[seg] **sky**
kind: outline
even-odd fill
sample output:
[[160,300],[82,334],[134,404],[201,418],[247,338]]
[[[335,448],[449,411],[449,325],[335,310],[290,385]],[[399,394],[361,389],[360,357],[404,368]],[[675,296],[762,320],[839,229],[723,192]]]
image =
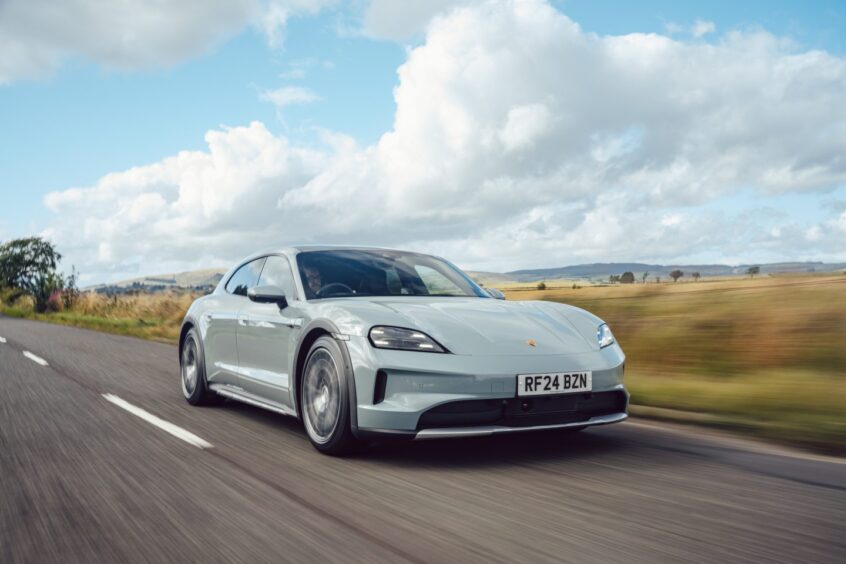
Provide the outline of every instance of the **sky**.
[[496,271],[610,261],[735,264],[803,260],[846,261],[846,4],[841,1],[643,2],[510,0],[475,1],[317,0],[65,0],[7,0],[0,4],[0,241],[37,234],[52,240],[86,285],[151,274],[224,266],[257,249],[299,243],[367,244],[434,252],[470,269]]

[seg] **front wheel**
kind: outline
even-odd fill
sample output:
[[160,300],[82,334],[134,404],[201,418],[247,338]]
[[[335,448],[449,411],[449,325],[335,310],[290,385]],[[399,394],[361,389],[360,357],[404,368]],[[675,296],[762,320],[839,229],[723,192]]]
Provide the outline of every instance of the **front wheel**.
[[320,337],[311,347],[305,365],[300,390],[300,402],[302,418],[308,437],[315,448],[323,453],[331,455],[340,455],[348,453],[357,446],[357,441],[352,432],[350,418],[349,378],[340,348],[336,341],[328,337]]

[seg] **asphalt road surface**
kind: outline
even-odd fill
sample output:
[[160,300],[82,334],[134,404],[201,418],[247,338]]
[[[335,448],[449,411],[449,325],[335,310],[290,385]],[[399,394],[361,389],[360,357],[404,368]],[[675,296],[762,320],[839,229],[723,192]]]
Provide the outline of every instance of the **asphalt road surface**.
[[24,320],[0,318],[0,562],[507,562],[846,562],[846,463],[704,431],[634,421],[567,436],[551,434],[437,441],[373,447],[352,458],[334,459],[316,453],[296,420],[231,402],[218,407],[194,408],[183,400],[179,386],[176,347]]

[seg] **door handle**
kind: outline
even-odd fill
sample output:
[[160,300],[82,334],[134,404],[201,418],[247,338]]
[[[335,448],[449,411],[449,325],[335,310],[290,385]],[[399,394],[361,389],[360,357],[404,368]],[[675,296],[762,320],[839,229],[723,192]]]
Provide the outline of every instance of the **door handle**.
[[283,318],[281,321],[282,324],[292,328],[298,328],[302,326],[303,322],[303,318]]

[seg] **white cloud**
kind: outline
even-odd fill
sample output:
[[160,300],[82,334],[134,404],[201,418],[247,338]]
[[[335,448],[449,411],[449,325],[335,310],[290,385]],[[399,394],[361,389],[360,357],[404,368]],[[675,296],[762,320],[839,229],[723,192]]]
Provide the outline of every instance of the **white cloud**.
[[305,78],[309,70],[316,68],[320,68],[326,70],[330,70],[334,68],[334,63],[330,60],[322,60],[315,58],[304,58],[290,61],[287,70],[279,74],[279,78],[287,80],[297,80]]
[[512,108],[508,112],[505,124],[499,133],[499,138],[503,145],[506,152],[530,148],[540,141],[543,133],[551,129],[553,117],[549,109],[543,103],[536,103]]
[[273,90],[265,90],[260,93],[260,99],[273,103],[279,111],[290,105],[311,103],[320,99],[320,97],[310,90],[306,88],[293,86],[288,86]]
[[325,7],[335,4],[336,0],[266,0],[260,11],[259,24],[271,47],[276,48],[281,47],[284,41],[284,31],[289,19],[295,16],[315,14]]
[[664,25],[665,31],[666,29],[667,34],[673,35],[682,33],[686,30],[683,26],[675,22],[666,22]]
[[328,0],[119,0],[111,1],[89,0],[4,0],[0,5],[0,86],[18,79],[42,76],[54,70],[65,58],[80,57],[91,60],[111,69],[128,70],[174,64],[202,53],[251,24],[260,26],[272,47],[281,45],[284,25],[291,16],[313,14],[332,1]]
[[293,147],[284,139],[272,135],[262,124],[255,122],[248,126],[211,131],[206,135],[208,151],[185,151],[157,163],[106,175],[95,186],[50,193],[44,203],[61,218],[43,234],[60,243],[67,256],[89,279],[101,279],[107,271],[118,277],[135,273],[199,267],[241,254],[248,247],[261,247],[297,238],[277,215],[276,204],[280,193],[300,185],[326,166],[326,156],[319,152]]
[[716,27],[713,22],[704,20],[698,19],[689,27],[687,27],[675,22],[667,22],[663,25],[668,35],[673,35],[688,34],[695,38],[700,38],[716,32]]
[[371,0],[364,11],[362,31],[365,35],[379,39],[387,39],[397,41],[406,41],[421,33],[435,16],[444,12],[457,5],[465,4],[470,0]]
[[708,34],[714,33],[716,31],[716,27],[714,23],[710,21],[697,20],[694,24],[691,29],[691,35],[696,38],[702,37]]
[[841,231],[846,215],[825,221],[813,242],[803,235],[809,227],[781,214],[749,209],[727,214],[700,207],[750,188],[766,203],[766,194],[799,193],[820,194],[846,183],[846,60],[820,51],[804,51],[766,32],[730,33],[710,43],[679,41],[651,33],[601,37],[590,34],[543,2],[511,0],[461,6],[429,22],[424,44],[412,50],[399,70],[394,125],[375,145],[362,147],[347,137],[326,132],[326,148],[318,152],[299,149],[258,125],[208,133],[209,152],[186,152],[156,164],[103,177],[95,187],[55,193],[47,202],[61,218],[51,231],[77,263],[102,273],[118,264],[139,264],[147,272],[169,270],[152,266],[154,259],[189,265],[207,260],[229,260],[269,243],[327,241],[406,246],[445,254],[467,266],[500,269],[574,262],[636,259],[675,261],[690,257],[744,257],[758,261],[809,256],[844,257]]

